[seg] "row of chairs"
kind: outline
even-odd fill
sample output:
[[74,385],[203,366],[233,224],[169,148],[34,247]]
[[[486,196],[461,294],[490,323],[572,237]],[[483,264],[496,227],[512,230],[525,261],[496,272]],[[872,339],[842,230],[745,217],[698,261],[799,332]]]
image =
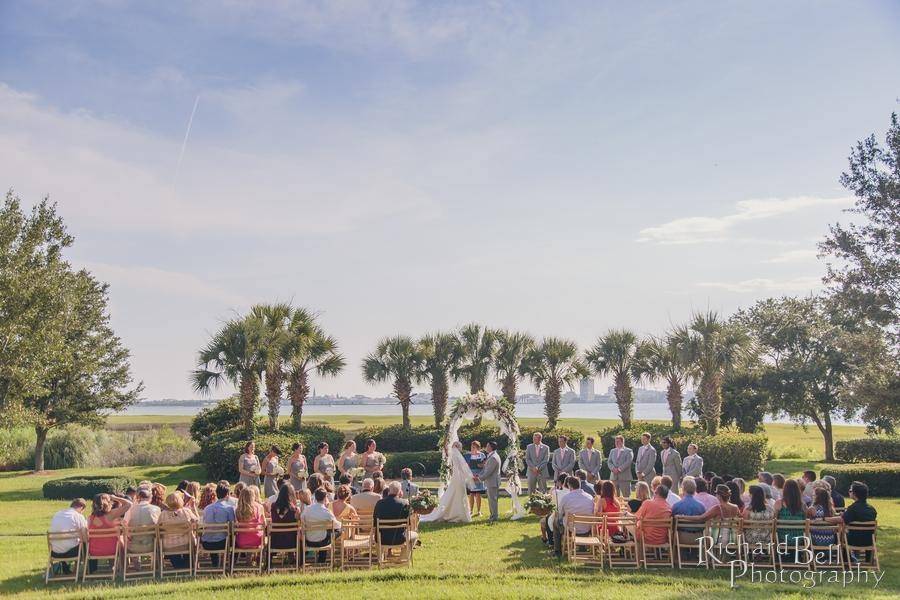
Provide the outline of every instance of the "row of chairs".
[[[565,525],[565,551],[570,562],[592,567],[629,568],[706,568],[729,567],[732,560],[743,560],[762,567],[794,568],[816,570],[842,570],[845,565],[878,571],[879,567],[876,539],[877,522],[847,524],[813,520],[777,520],[715,519],[704,523],[690,517],[638,520],[632,515],[621,513],[609,513],[597,516],[569,515]],[[871,543],[863,546],[850,544],[847,537],[857,540],[859,536],[871,538]],[[834,541],[826,545],[817,544],[817,539]]]
[[[313,571],[405,565],[412,566],[413,545],[409,533],[418,527],[415,515],[405,519],[379,520],[378,527],[373,527],[372,512],[360,512],[359,519],[343,521],[339,531],[332,522],[316,528],[303,527],[298,523],[248,525],[239,523],[126,526],[89,530],[87,544],[81,544],[81,531],[47,533],[49,556],[44,583],[69,581],[114,580],[121,574],[122,580],[213,575],[291,571]],[[67,558],[53,557],[52,547],[53,543],[77,542],[75,555]],[[91,546],[104,545],[104,540],[114,540],[115,552],[103,553],[91,552]],[[187,547],[172,548],[169,541],[174,537],[188,540]],[[205,546],[201,541],[210,537],[224,539],[218,547]],[[307,541],[308,536],[325,538],[327,542],[320,546]],[[259,538],[259,544],[238,544],[238,538]],[[401,537],[406,540],[402,544],[386,543]]]

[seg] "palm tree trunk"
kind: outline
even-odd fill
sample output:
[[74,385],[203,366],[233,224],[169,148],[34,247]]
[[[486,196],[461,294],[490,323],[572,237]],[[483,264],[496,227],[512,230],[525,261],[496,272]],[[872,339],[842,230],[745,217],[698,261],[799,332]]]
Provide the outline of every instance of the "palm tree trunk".
[[514,406],[516,402],[517,388],[517,382],[516,375],[512,374],[504,378],[501,385],[502,394],[507,401]]
[[265,375],[266,383],[266,394],[268,402],[268,418],[270,430],[277,430],[283,384],[283,376],[280,367],[274,367],[270,369],[266,369]]
[[308,378],[307,372],[303,369],[296,369],[291,374],[289,385],[288,393],[292,407],[292,416],[293,428],[298,432],[302,424],[303,405],[309,393]]
[[[470,386],[470,393],[474,395],[481,391],[483,391],[485,386],[484,378],[476,377],[471,380]],[[480,413],[475,416],[472,423],[473,427],[480,427],[482,423],[482,416]]]
[[701,403],[706,430],[709,435],[715,435],[719,427],[721,416],[721,385],[716,376],[707,376],[701,382],[701,387],[703,391],[701,399]]
[[36,438],[34,456],[34,471],[37,472],[43,471],[45,463],[44,456],[44,449],[48,433],[48,429],[38,426],[35,427]]
[[239,388],[241,401],[241,416],[243,428],[248,439],[254,436],[256,428],[256,414],[259,392],[259,384],[256,372],[246,372],[242,375]]
[[617,373],[614,378],[615,386],[615,395],[620,415],[623,425],[626,429],[631,427],[633,416],[633,389],[629,373]]
[[667,399],[672,416],[672,424],[674,430],[681,430],[681,417],[683,394],[680,381],[675,378],[671,378],[668,383],[667,394]]
[[556,428],[560,413],[560,408],[561,386],[558,382],[550,381],[546,383],[545,394],[545,414],[547,418],[547,428],[552,431]]
[[448,401],[448,390],[449,388],[446,375],[441,374],[433,376],[431,389],[432,393],[432,400],[434,411],[435,425],[438,429],[442,426],[446,413],[446,409]]
[[399,378],[394,381],[394,391],[402,410],[402,424],[403,428],[410,428],[411,424],[409,414],[409,409],[410,405],[412,388],[410,383],[407,379]]

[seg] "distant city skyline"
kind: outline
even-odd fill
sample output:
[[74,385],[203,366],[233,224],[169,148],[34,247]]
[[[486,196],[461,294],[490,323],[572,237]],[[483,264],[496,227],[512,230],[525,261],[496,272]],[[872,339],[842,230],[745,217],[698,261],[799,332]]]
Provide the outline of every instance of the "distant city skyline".
[[[897,110],[896,59],[900,54],[900,3],[888,1],[707,3],[380,2],[155,3],[150,11],[140,3],[86,2],[0,2],[0,182],[31,205],[49,193],[76,239],[70,259],[110,284],[112,325],[132,352],[134,377],[144,382],[146,398],[195,397],[188,379],[198,351],[223,321],[259,302],[288,301],[319,311],[322,327],[337,339],[349,366],[338,378],[311,381],[320,394],[346,392],[387,395],[391,386],[365,384],[359,365],[381,336],[453,330],[469,322],[573,339],[584,350],[609,328],[627,327],[642,335],[659,334],[707,307],[726,314],[767,296],[816,292],[825,269],[815,250],[831,222],[847,221],[848,194],[837,182],[852,144],[874,132],[881,136],[890,111]],[[536,391],[523,379],[522,393]]]

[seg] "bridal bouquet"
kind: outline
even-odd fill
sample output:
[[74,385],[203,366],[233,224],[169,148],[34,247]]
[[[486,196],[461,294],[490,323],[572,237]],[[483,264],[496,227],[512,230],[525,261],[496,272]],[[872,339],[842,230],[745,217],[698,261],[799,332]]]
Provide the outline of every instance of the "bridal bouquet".
[[353,480],[363,477],[365,474],[365,467],[356,467],[351,469],[346,472]]
[[417,495],[412,497],[409,501],[409,505],[416,514],[424,515],[429,514],[437,507],[438,503],[436,496],[432,495],[430,491],[426,489],[422,489]]
[[551,495],[549,494],[534,492],[524,504],[524,507],[533,514],[539,516],[545,516],[551,513],[554,508]]

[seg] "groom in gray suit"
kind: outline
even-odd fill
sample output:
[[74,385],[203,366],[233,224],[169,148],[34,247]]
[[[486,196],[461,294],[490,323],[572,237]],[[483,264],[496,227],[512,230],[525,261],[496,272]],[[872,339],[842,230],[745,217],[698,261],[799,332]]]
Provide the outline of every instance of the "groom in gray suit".
[[501,479],[501,461],[499,456],[496,451],[498,445],[495,441],[491,440],[486,445],[489,452],[485,460],[481,475],[475,479],[484,482],[488,499],[490,514],[489,522],[496,522],[499,517],[498,507],[499,491]]

